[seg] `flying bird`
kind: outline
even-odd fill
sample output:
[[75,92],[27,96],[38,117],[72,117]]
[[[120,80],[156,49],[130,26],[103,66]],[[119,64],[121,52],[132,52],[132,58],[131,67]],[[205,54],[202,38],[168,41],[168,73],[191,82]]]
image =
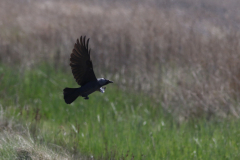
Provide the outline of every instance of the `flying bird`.
[[83,37],[83,39],[81,35],[80,40],[80,42],[77,38],[77,42],[75,44],[70,57],[70,64],[72,71],[74,77],[76,81],[81,87],[77,88],[65,88],[63,91],[65,103],[70,104],[80,96],[86,98],[84,99],[89,99],[88,95],[89,96],[92,93],[96,91],[101,91],[99,92],[104,93],[106,88],[102,86],[104,86],[108,84],[113,82],[104,78],[99,78],[97,79],[94,72],[92,62],[90,56],[90,49],[88,49],[89,38],[86,42],[86,36]]

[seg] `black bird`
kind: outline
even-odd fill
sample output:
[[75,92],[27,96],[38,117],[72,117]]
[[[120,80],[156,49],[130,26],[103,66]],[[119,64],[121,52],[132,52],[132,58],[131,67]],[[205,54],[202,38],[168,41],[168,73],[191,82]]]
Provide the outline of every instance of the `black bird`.
[[85,99],[89,99],[88,95],[96,91],[99,91],[103,93],[105,92],[105,87],[103,87],[103,86],[113,82],[104,78],[99,78],[97,79],[94,73],[92,62],[90,58],[90,49],[88,49],[89,38],[86,43],[86,37],[85,35],[83,39],[81,35],[80,39],[80,43],[78,39],[74,46],[74,48],[72,51],[70,60],[70,64],[72,71],[74,77],[76,81],[81,87],[77,88],[67,88],[63,89],[64,99],[67,104],[71,104],[78,96],[81,96],[85,98]]

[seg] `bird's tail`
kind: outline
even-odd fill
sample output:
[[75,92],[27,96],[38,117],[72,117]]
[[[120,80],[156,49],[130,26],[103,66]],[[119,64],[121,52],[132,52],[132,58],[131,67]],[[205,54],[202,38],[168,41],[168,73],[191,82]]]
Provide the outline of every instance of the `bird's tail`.
[[71,104],[79,95],[79,92],[76,91],[80,88],[66,88],[63,90],[64,98],[64,99],[67,104]]

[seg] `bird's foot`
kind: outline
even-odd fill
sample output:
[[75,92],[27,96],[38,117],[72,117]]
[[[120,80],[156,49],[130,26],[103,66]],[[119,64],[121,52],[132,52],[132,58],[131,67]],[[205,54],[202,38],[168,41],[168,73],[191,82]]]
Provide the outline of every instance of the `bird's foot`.
[[85,96],[84,99],[87,100],[90,98],[87,96]]

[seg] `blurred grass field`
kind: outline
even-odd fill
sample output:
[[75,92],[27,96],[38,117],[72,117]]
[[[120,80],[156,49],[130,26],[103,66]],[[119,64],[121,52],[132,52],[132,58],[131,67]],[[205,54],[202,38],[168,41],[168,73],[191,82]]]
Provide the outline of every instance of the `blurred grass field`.
[[90,40],[90,44],[94,69],[99,77],[110,77],[122,90],[126,90],[130,87],[132,91],[141,92],[160,102],[163,108],[171,113],[177,121],[184,121],[190,118],[199,118],[208,115],[208,120],[215,116],[222,118],[232,116],[238,118],[240,114],[239,104],[240,98],[240,70],[239,56],[240,51],[239,42],[240,36],[239,29],[240,19],[237,6],[240,6],[237,0],[232,0],[227,3],[218,4],[218,0],[205,1],[207,0],[194,1],[186,0],[178,1],[154,0],[130,1],[114,0],[98,1],[92,0],[86,1],[66,0],[45,0],[41,1],[27,0],[0,0],[0,61],[9,66],[16,65],[24,67],[32,67],[44,61],[53,65],[57,68],[64,67],[66,71],[70,72],[69,63],[69,56],[76,39],[85,34]]
[[[31,0],[0,0],[0,159],[125,159],[204,159],[240,159],[239,149],[240,137],[239,121],[240,111],[240,15],[240,4],[238,0],[200,0],[196,1],[188,0],[174,0],[170,1],[162,0],[106,0],[102,1],[94,0],[43,0],[39,1]],[[88,101],[80,97],[72,105],[66,105],[63,99],[62,90],[66,87],[78,87],[71,73],[69,62],[69,56],[76,40],[82,35],[86,35],[90,40],[91,56],[96,76],[113,80],[114,84],[108,85],[105,93],[93,93]]]
[[[240,121],[231,119],[214,119],[210,121],[203,119],[192,120],[181,124],[174,120],[171,114],[163,112],[161,105],[151,100],[151,98],[138,93],[132,93],[123,91],[113,84],[108,86],[105,93],[95,93],[90,96],[90,100],[85,100],[79,97],[71,106],[64,103],[62,92],[63,87],[76,87],[77,85],[73,79],[72,75],[61,70],[56,71],[53,67],[45,64],[38,67],[22,71],[18,68],[10,68],[3,65],[0,66],[1,83],[0,88],[0,94],[1,98],[0,103],[5,113],[8,118],[14,117],[14,120],[22,123],[22,125],[27,123],[33,140],[37,144],[43,144],[47,146],[54,144],[58,145],[68,150],[70,155],[75,155],[75,159],[79,159],[82,155],[87,159],[91,159],[92,155],[96,159],[201,159],[239,159],[240,135]],[[0,149],[1,158],[5,159],[9,154],[2,146]]]

